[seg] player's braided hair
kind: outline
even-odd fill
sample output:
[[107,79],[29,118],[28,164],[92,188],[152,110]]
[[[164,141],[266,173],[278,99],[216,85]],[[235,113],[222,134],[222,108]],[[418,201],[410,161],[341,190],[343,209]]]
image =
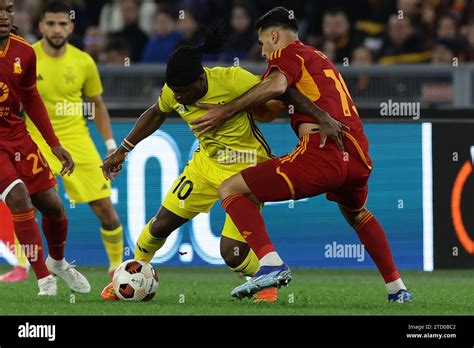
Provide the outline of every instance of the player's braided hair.
[[184,87],[198,80],[199,78],[204,72],[202,64],[202,56],[207,53],[214,54],[219,53],[223,46],[225,38],[222,29],[222,25],[218,25],[213,27],[205,27],[205,40],[201,45],[195,46],[182,46],[177,49],[170,55],[168,59],[165,80],[168,85],[174,87]]

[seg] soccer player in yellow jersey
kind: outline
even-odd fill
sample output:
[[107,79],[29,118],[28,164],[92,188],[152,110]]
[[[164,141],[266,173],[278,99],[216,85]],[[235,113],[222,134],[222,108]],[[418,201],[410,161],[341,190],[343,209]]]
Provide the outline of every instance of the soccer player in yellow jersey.
[[[198,137],[200,144],[193,157],[176,180],[164,199],[157,215],[150,220],[139,237],[135,250],[135,258],[149,263],[156,251],[163,246],[168,236],[176,229],[202,212],[208,212],[218,199],[218,187],[227,178],[243,169],[269,159],[272,155],[271,150],[253,121],[251,113],[241,112],[214,134],[208,134]],[[227,103],[241,95],[260,82],[260,78],[239,67],[228,67],[203,68],[201,63],[202,53],[215,52],[222,43],[222,37],[209,29],[204,45],[196,47],[180,47],[170,55],[166,72],[166,83],[157,102],[143,113],[132,130],[117,150],[104,161],[103,167],[104,175],[112,180],[121,169],[127,154],[138,143],[153,133],[162,125],[168,114],[175,110],[186,123],[205,114],[206,110],[196,107],[195,102],[212,103]],[[236,228],[231,219],[227,216],[223,228],[220,246],[221,254],[227,265],[233,270],[251,276],[258,271],[258,260]],[[256,301],[276,301],[276,288],[272,288],[264,294],[256,294]],[[111,283],[103,291],[102,296],[106,299],[116,299]]]
[[[70,201],[75,204],[88,203],[101,222],[101,235],[109,260],[109,273],[112,274],[113,270],[122,262],[123,248],[123,228],[111,201],[111,191],[110,182],[103,177],[100,167],[102,160],[90,136],[85,116],[93,119],[105,142],[110,154],[117,148],[113,136],[108,112],[101,95],[103,90],[99,74],[94,61],[88,54],[68,44],[68,38],[72,34],[74,25],[70,18],[71,9],[61,1],[47,3],[43,9],[41,21],[39,25],[43,38],[33,45],[37,58],[37,81],[38,89],[46,107],[55,132],[62,144],[71,154],[77,167],[71,176],[64,176],[62,179]],[[60,174],[61,164],[52,153],[40,133],[31,120],[27,117],[26,121],[28,131],[46,159],[55,176]],[[27,258],[19,258],[19,266],[28,267]],[[88,103],[83,102],[83,96],[87,97]]]

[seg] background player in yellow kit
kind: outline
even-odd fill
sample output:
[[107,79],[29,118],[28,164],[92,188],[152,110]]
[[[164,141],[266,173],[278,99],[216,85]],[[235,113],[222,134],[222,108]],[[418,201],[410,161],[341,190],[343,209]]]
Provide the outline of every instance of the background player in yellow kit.
[[[33,45],[37,58],[37,77],[38,89],[47,109],[52,124],[56,134],[62,144],[71,154],[76,164],[75,172],[70,176],[62,177],[69,200],[75,204],[88,203],[101,223],[101,235],[109,260],[109,273],[112,274],[113,270],[122,262],[123,248],[123,228],[110,198],[111,194],[110,182],[105,179],[100,168],[102,160],[90,136],[85,117],[93,118],[103,138],[110,153],[117,149],[113,136],[108,112],[101,95],[103,90],[98,71],[94,61],[87,53],[81,51],[68,43],[68,39],[73,32],[74,24],[70,19],[71,9],[64,2],[54,1],[49,3],[43,8],[41,21],[39,25],[43,38]],[[26,121],[28,131],[46,159],[53,173],[58,176],[62,165],[52,153],[40,133],[31,120],[27,117]],[[28,268],[26,257],[19,257],[18,267]],[[23,270],[24,279],[16,278],[16,280],[25,280],[28,274]],[[88,103],[83,103],[83,96],[87,97]]]

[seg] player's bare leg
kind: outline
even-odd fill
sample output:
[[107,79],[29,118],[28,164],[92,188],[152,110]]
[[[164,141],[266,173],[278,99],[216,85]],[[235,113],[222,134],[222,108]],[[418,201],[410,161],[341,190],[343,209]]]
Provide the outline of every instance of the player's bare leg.
[[246,196],[250,199],[257,205],[261,204],[260,203],[257,198],[253,195],[245,181],[240,173],[238,173],[225,180],[219,187],[219,193],[221,200],[226,199],[229,195],[237,193]]
[[122,226],[117,213],[110,198],[106,198],[88,203],[96,216],[97,216],[101,223],[101,236],[109,261],[109,275],[113,278],[113,271],[123,262],[123,226]]
[[229,238],[223,235],[220,240],[220,252],[222,257],[225,261],[227,266],[232,269],[236,268],[244,262],[248,254],[251,250],[247,243],[246,243]]
[[42,226],[48,245],[49,255],[46,261],[47,266],[49,271],[65,280],[69,287],[74,291],[81,293],[86,293],[90,292],[90,285],[86,278],[74,268],[76,267],[67,262],[64,257],[64,251],[67,237],[68,221],[65,213],[65,209],[55,189],[54,187],[48,190],[31,196],[32,202],[42,215]]
[[[240,277],[246,276],[247,280],[248,280],[258,272],[259,268],[259,262],[257,257],[247,243],[225,236],[224,234],[230,226],[231,221],[226,220],[220,242],[220,253],[226,264],[231,270],[238,273]],[[254,302],[275,302],[278,298],[277,287],[273,287],[271,288],[265,289],[259,292],[254,295]],[[232,228],[235,228],[232,222]]]
[[24,249],[27,257],[33,269],[38,280],[39,291],[38,295],[43,295],[52,296],[56,295],[57,291],[56,279],[50,273],[46,265],[44,257],[41,237],[38,225],[35,218],[35,212],[26,186],[20,180],[9,191],[3,193],[6,205],[9,207],[13,218],[15,232],[20,244]]
[[[291,272],[289,268],[280,257],[273,246],[269,237],[266,231],[265,225],[259,209],[259,201],[252,194],[248,186],[240,173],[229,178],[223,182],[219,188],[219,192],[222,202],[224,208],[236,224],[245,239],[255,252],[259,260],[260,269],[248,282],[236,288],[231,292],[231,296],[238,298],[247,297],[251,296],[264,289],[278,287],[282,285],[287,285],[291,280]],[[256,234],[255,231],[247,227],[246,221],[252,221],[253,225],[257,226],[260,233]],[[245,214],[245,219],[240,218]]]
[[[242,236],[229,215],[227,215],[225,221],[220,240],[220,249],[221,255],[228,267],[233,271],[239,274],[240,279],[244,277],[248,280],[256,274],[260,268],[257,255],[242,238]],[[274,302],[278,300],[278,292],[276,287],[271,287],[273,288],[264,289],[253,295],[253,302]]]
[[365,248],[378,268],[381,274],[384,279],[386,288],[388,293],[388,300],[391,302],[411,302],[412,298],[401,278],[395,265],[387,238],[382,227],[371,213],[365,208],[358,211],[350,210],[339,204],[340,210],[347,221],[355,230]]

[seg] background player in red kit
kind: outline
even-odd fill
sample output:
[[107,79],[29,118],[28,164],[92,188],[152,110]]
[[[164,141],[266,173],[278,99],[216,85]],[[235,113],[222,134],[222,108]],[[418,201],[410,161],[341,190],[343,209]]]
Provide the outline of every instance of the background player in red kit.
[[[36,58],[33,48],[24,40],[13,33],[14,7],[13,0],[0,0],[0,199],[4,201],[11,211],[16,235],[26,254],[38,280],[39,291],[38,295],[56,295],[57,291],[56,279],[50,272],[62,277],[72,290],[83,293],[90,292],[90,286],[86,278],[64,260],[64,251],[67,234],[67,220],[64,207],[55,189],[56,181],[41,153],[27,132],[24,120],[20,116],[20,103],[40,131],[55,155],[63,164],[61,175],[73,173],[74,164],[70,155],[60,144],[54,132],[43,103],[36,88]],[[49,257],[45,262],[42,247],[42,241],[33,206],[42,213],[42,228],[48,243]]]
[[403,302],[412,300],[396,268],[383,228],[365,206],[368,194],[367,182],[373,167],[368,152],[368,144],[359,115],[341,75],[325,55],[299,41],[297,23],[292,13],[281,7],[272,10],[260,18],[255,24],[262,47],[262,54],[268,61],[268,68],[261,83],[241,97],[223,106],[202,106],[210,109],[209,113],[195,122],[195,129],[205,132],[221,125],[225,120],[241,110],[282,95],[288,87],[295,88],[336,119],[350,128],[344,132],[344,152],[340,151],[335,142],[322,139],[320,135],[321,124],[316,123],[313,117],[296,113],[291,116],[291,124],[300,141],[294,151],[290,154],[261,163],[227,179],[219,189],[223,206],[259,259],[261,269],[251,280],[233,290],[231,295],[238,298],[249,296],[264,288],[286,284],[291,280],[291,271],[278,255],[268,236],[262,216],[255,202],[279,201],[309,197],[325,193],[328,200],[337,202],[343,215],[355,231],[384,278],[389,301]]

